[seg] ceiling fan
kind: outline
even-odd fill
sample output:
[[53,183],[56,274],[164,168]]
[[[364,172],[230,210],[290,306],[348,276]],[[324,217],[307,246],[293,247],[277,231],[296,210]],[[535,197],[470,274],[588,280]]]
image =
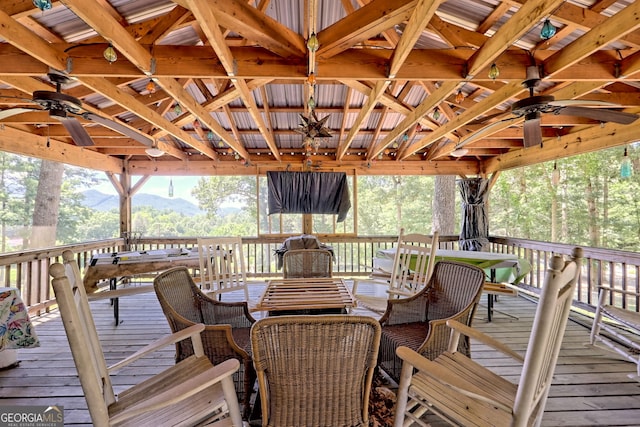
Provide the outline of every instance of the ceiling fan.
[[59,120],[71,136],[75,144],[79,146],[90,146],[95,144],[76,116],[88,120],[93,121],[140,142],[145,145],[152,146],[154,142],[152,138],[142,135],[115,121],[84,110],[79,99],[61,92],[61,86],[69,82],[70,78],[63,73],[51,71],[47,74],[50,81],[56,85],[56,91],[46,91],[42,90],[33,92],[32,99],[26,100],[39,106],[31,108],[18,107],[0,111],[0,120],[19,114],[27,112],[44,110],[49,112],[50,117]]
[[[511,111],[512,117],[507,118],[493,123],[458,143],[456,149],[460,148],[472,139],[476,140],[483,135],[491,133],[493,128],[506,125],[511,122],[524,118],[523,131],[525,148],[542,144],[541,114],[549,114],[577,116],[605,122],[612,122],[624,124],[629,124],[633,122],[639,117],[638,115],[605,108],[589,108],[593,107],[615,107],[620,105],[601,101],[577,100],[555,100],[554,96],[544,95],[534,95],[534,89],[541,81],[538,65],[532,65],[527,68],[527,76],[523,84],[529,91],[529,96],[512,104]],[[495,116],[491,116],[484,119],[485,121]]]

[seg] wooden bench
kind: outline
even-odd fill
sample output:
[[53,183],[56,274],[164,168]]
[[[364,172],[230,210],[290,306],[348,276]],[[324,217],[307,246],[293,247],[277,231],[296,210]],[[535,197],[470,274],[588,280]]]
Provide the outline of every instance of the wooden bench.
[[[629,374],[630,378],[640,381],[640,312],[620,308],[608,304],[611,287],[600,286],[598,307],[597,306],[590,336],[590,344],[616,353],[635,364],[637,369],[635,374]],[[622,294],[624,298],[635,298],[635,305],[640,299],[640,293],[626,290],[614,289],[613,292]]]

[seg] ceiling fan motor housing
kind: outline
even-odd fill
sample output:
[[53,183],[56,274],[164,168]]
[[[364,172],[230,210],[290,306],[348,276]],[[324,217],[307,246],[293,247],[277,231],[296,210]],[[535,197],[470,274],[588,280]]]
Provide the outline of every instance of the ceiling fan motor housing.
[[53,110],[62,110],[66,112],[78,113],[82,107],[81,101],[76,98],[75,97],[58,92],[46,91],[35,91],[33,94],[33,101],[47,110],[53,112]]

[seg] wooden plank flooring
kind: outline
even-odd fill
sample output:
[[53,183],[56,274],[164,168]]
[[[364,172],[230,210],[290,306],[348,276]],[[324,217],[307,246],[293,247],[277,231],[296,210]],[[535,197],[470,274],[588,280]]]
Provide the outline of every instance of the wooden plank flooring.
[[[543,421],[543,426],[640,426],[640,384],[626,377],[636,369],[633,364],[613,358],[606,352],[584,346],[588,339],[588,329],[571,320],[566,333]],[[60,405],[64,407],[66,425],[90,425],[90,420],[61,322],[57,312],[33,319],[41,344],[41,348],[20,350],[18,354],[20,366],[0,372],[0,405]],[[92,309],[108,363],[112,363],[133,352],[149,341],[169,332],[169,328],[153,292],[121,299],[120,308],[121,325],[114,326],[113,312],[108,300],[92,302]],[[520,317],[516,320],[497,313],[491,323],[486,322],[486,307],[481,307],[477,313],[474,326],[507,343],[517,351],[524,352],[536,306],[534,302],[521,297],[501,297],[495,308]],[[123,369],[113,379],[116,391],[135,383],[165,367],[173,364],[173,349],[169,348],[158,357],[139,360],[134,366]],[[473,357],[501,374],[517,382],[520,368],[517,363],[479,344],[474,344],[472,351]],[[258,299],[263,288],[259,286],[251,290],[252,298]],[[361,314],[373,314],[361,308],[355,311]],[[579,315],[571,315],[575,320],[582,320]],[[442,424],[434,421],[434,427]]]

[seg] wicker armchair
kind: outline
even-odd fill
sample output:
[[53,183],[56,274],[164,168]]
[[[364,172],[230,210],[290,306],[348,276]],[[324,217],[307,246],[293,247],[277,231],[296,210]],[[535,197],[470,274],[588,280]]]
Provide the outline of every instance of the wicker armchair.
[[[426,287],[411,298],[388,300],[386,311],[380,320],[382,327],[382,334],[379,361],[379,365],[394,381],[399,381],[403,362],[396,354],[396,349],[400,346],[407,346],[429,359],[433,359],[446,350],[449,342],[450,329],[446,326],[446,321],[451,319],[470,326],[482,292],[485,275],[483,270],[472,265],[451,261],[440,261],[435,264],[433,273]],[[458,350],[469,357],[470,353],[469,339],[462,339]]]
[[[186,267],[177,267],[159,274],[154,281],[154,288],[163,311],[173,332],[179,331],[197,323],[202,323],[206,326],[202,336],[204,351],[214,365],[218,364],[228,359],[234,358],[240,360],[240,369],[234,375],[234,382],[239,401],[243,403],[243,418],[247,419],[250,413],[250,397],[256,377],[251,355],[250,329],[255,320],[249,312],[247,302],[220,302],[208,297],[198,288]],[[194,350],[189,341],[176,342],[176,363],[193,354]]]
[[289,426],[321,427],[338,426],[368,426],[368,403],[380,340],[380,325],[374,318],[364,316],[318,315],[314,316],[281,316],[265,318],[257,321],[251,331],[255,367],[257,372],[262,410],[262,426]]
[[283,257],[283,278],[307,278],[332,277],[332,265],[333,257],[330,251],[322,249],[301,249],[297,250],[290,250],[285,253]]

